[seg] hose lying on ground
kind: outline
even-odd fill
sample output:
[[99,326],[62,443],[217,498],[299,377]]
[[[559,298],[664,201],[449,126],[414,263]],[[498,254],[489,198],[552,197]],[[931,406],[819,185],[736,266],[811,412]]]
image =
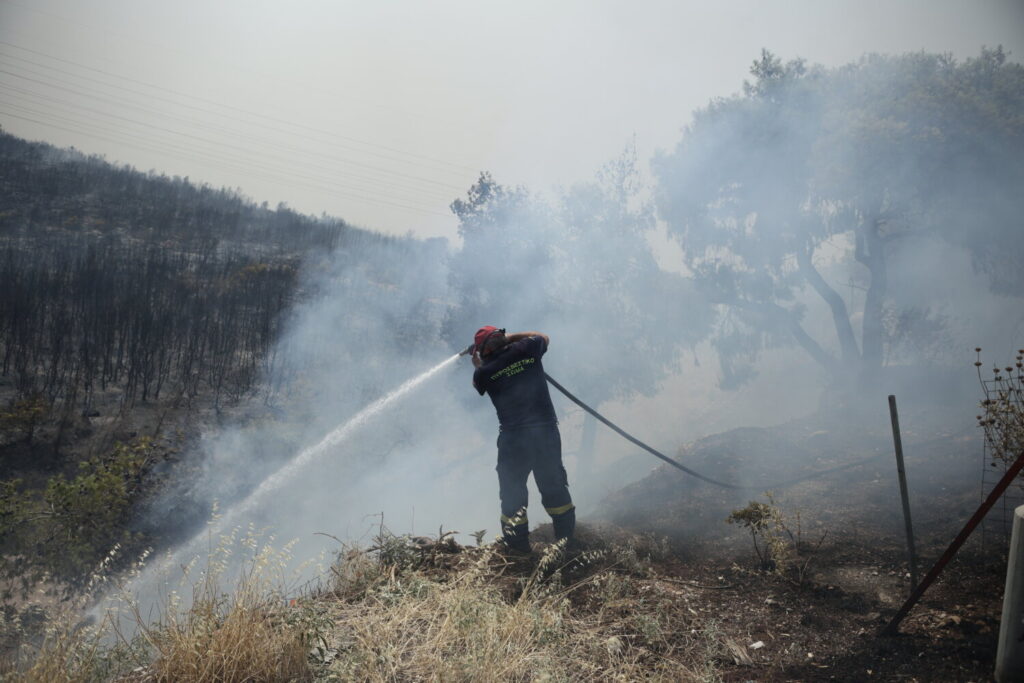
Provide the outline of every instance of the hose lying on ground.
[[733,484],[714,479],[685,466],[655,449],[626,432],[579,399],[545,372],[546,380],[571,401],[631,443],[639,447],[672,466],[698,479],[722,488],[738,490],[755,490],[778,489],[862,465],[887,456],[882,454],[784,481],[754,486]]

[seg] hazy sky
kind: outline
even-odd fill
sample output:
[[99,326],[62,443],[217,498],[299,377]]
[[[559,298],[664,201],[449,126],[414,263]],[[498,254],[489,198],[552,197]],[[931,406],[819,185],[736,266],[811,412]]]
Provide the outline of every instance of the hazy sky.
[[959,58],[976,55],[982,45],[1005,45],[1015,62],[1024,58],[1024,0],[684,1],[617,2],[590,0],[487,2],[188,0],[0,0],[0,125],[10,133],[104,155],[109,160],[238,189],[258,201],[283,202],[305,213],[330,213],[360,225],[394,233],[453,237],[456,225],[446,206],[466,191],[481,170],[490,170],[499,182],[541,189],[585,179],[635,138],[641,160],[674,144],[692,111],[714,97],[736,92],[763,46],[787,60],[798,56],[830,66],[852,61],[865,52],[946,51]]

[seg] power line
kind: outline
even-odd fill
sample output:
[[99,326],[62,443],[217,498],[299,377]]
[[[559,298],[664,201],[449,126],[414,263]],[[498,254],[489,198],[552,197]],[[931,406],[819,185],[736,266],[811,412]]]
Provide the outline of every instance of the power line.
[[[399,188],[404,192],[420,193],[426,199],[448,202],[449,197],[439,195],[428,189],[405,184],[399,185],[392,183],[378,183],[375,177],[344,172],[331,167],[301,161],[303,168],[309,167],[322,170],[333,175],[350,179],[367,186],[387,191]],[[35,99],[53,103],[60,107],[73,108],[75,113],[83,111],[91,112],[104,117],[116,119],[177,134],[179,132],[160,128],[149,123],[81,105],[66,99],[48,96],[34,91],[7,85],[6,94],[25,95]],[[235,136],[261,145],[275,147],[289,154],[309,154],[315,156],[324,156],[302,150],[298,150],[274,143],[244,136]],[[119,106],[148,111],[142,108],[114,100],[106,100]],[[160,116],[181,122],[184,120],[154,112]],[[284,161],[298,163],[300,161],[285,157]],[[215,130],[222,130],[231,134],[231,130],[211,127]],[[218,141],[214,143],[224,147],[224,143]],[[210,127],[199,123],[201,129]],[[103,102],[103,98],[93,98]]]
[[[14,60],[68,76],[80,82],[85,80],[150,100],[158,101],[217,117],[229,118],[232,122],[261,128],[265,130],[311,141],[322,145],[326,136],[328,144],[359,154],[368,154],[390,162],[413,164],[427,168],[431,166],[412,160],[418,159],[446,166],[445,173],[457,172],[453,169],[474,170],[467,166],[385,145],[373,143],[290,121],[184,93],[102,69],[72,61],[7,41],[0,41],[1,44],[25,53],[94,73],[113,80],[131,83],[210,105],[215,109],[200,107],[185,101],[171,99],[67,70],[7,53],[2,55],[8,63]],[[286,146],[263,139],[260,145],[273,147],[290,155],[300,155],[317,157],[330,162],[359,166],[370,172],[357,175],[332,168],[328,172],[333,176],[346,177],[359,184],[343,186],[360,192],[356,194],[339,191],[338,187],[326,187],[318,182],[324,178],[292,173],[287,177],[281,177],[279,169],[258,165],[247,159],[219,152],[218,157],[211,159],[206,145],[212,144],[222,148],[235,149],[244,155],[252,153],[237,146],[136,120],[120,117],[135,125],[146,126],[173,136],[189,138],[204,146],[203,152],[197,152],[148,135],[144,138],[134,137],[143,143],[127,142],[131,148],[170,154],[175,157],[194,161],[198,158],[207,159],[220,168],[238,171],[295,187],[324,191],[353,198],[360,202],[391,206],[401,209],[445,217],[450,215],[423,207],[367,196],[367,184],[379,191],[391,191],[398,183],[389,177],[387,186],[378,185],[385,180],[372,177],[374,173],[404,178],[415,183],[425,183],[461,192],[464,186],[458,186],[349,159],[340,159],[321,152]],[[54,124],[52,112],[29,111],[30,116],[7,114],[14,118],[115,143],[130,137],[122,130],[111,131],[95,125],[83,130],[81,122],[67,118],[61,119],[72,127]],[[111,102],[110,93],[104,93],[105,97],[55,85],[53,76],[11,65],[47,79],[35,83],[49,89],[58,89],[99,102]],[[115,104],[182,123],[181,118],[142,107],[137,103],[114,99]],[[187,122],[190,128],[225,131],[223,127],[207,122],[193,121]],[[18,90],[9,85],[9,89],[31,98],[46,98],[47,96],[29,89]],[[235,140],[259,139],[242,134],[241,129],[236,128],[226,131]],[[81,106],[66,99],[48,98],[52,101],[67,108]],[[426,188],[404,185],[404,191],[430,195]],[[236,120],[217,108],[239,113],[248,119]],[[107,112],[92,110],[95,114],[108,119],[115,116]],[[267,123],[310,132],[315,135],[306,135]],[[9,77],[26,79],[23,74],[8,71]],[[38,11],[6,0],[1,1],[31,11]],[[315,182],[309,183],[295,182],[295,178],[306,178]],[[69,21],[59,15],[39,11],[64,21]],[[383,150],[406,158],[398,158],[375,150]],[[252,174],[255,169],[264,169],[268,174]],[[338,140],[344,140],[359,146],[346,145]],[[243,164],[240,168],[229,163]],[[291,163],[296,163],[296,159],[287,159]]]
[[73,66],[77,68],[115,78],[207,104],[216,106],[253,117],[305,130],[369,147],[373,147],[451,167],[450,171],[475,172],[476,169],[460,164],[384,145],[368,142],[347,136],[259,113],[167,88],[65,59],[36,50],[5,41],[0,40],[0,44]]
[[[458,191],[461,191],[461,187],[426,178],[388,169],[363,162],[345,159],[345,163],[382,173]],[[11,71],[0,69],[0,73],[48,87],[66,91],[84,97],[95,97],[94,95],[62,85],[56,85],[52,82],[36,79]],[[33,75],[51,79],[51,76],[20,67],[15,67]],[[112,87],[145,96],[146,94],[135,91],[112,84],[104,84]],[[173,104],[180,104],[162,97],[155,99]],[[189,108],[197,109],[188,105],[181,105]],[[58,79],[57,83],[67,83]],[[210,143],[210,140],[206,139],[202,142]],[[214,144],[227,144],[213,141]],[[217,112],[206,112],[215,114]],[[223,114],[216,115],[225,116]]]
[[[276,169],[264,167],[260,162],[253,162],[252,160],[244,158],[240,159],[236,158],[233,160],[246,165],[237,170],[248,172],[252,168],[256,167],[257,168],[262,167],[273,173]],[[50,112],[43,112],[36,110],[32,110],[29,112],[36,115],[47,116],[64,120],[69,123],[83,125],[90,125],[89,123],[83,122],[76,119],[67,119],[54,115]],[[173,131],[141,122],[139,122],[114,115],[109,115],[115,118],[123,120],[149,128],[153,128],[159,131],[168,132],[175,134],[175,132]],[[288,177],[296,177],[305,178],[317,181],[322,178],[307,175],[300,172],[291,172]],[[187,147],[182,150],[191,155],[193,160],[197,154],[210,158],[208,154],[197,153]],[[432,211],[434,207],[420,207],[427,211]],[[127,134],[119,130],[115,134],[128,135]],[[234,147],[237,149],[241,149],[243,152],[247,151],[243,148]],[[347,186],[351,189],[361,189],[359,188],[354,188]],[[213,160],[218,160],[216,156]],[[145,140],[149,141],[148,136]],[[341,187],[346,187],[345,185],[341,185]],[[137,137],[129,135],[127,136],[132,137]],[[186,136],[187,137],[195,137],[193,136]],[[332,191],[338,191],[332,189]]]
[[[234,172],[244,171],[253,177],[272,181],[278,185],[287,185],[302,189],[319,191],[367,202],[400,208],[418,213],[447,216],[428,207],[406,204],[365,194],[343,191],[336,186],[319,184],[320,178],[293,174],[281,175],[275,169],[242,160],[226,160],[195,152],[149,136],[137,136],[118,131],[113,132],[98,126],[15,105],[11,107],[23,112],[58,120],[75,127],[64,126],[40,119],[3,112],[8,116],[118,144],[124,144],[134,148],[166,154],[193,162],[198,155],[210,165]],[[295,177],[313,179],[313,183],[296,182]],[[143,144],[130,141],[141,140]]]
[[[135,147],[163,153],[168,151],[176,156],[193,161],[198,157],[228,170],[250,172],[254,169],[266,172],[258,177],[273,180],[278,183],[285,181],[294,186],[309,189],[318,189],[355,198],[401,207],[420,212],[443,216],[448,215],[437,212],[434,206],[410,203],[399,203],[390,198],[383,199],[378,196],[346,193],[338,188],[346,188],[355,192],[373,192],[373,190],[345,185],[337,185],[303,184],[294,182],[295,177],[318,182],[324,178],[297,173],[290,173],[286,176],[281,174],[277,168],[254,162],[249,159],[216,157],[179,146],[149,135],[143,136],[132,135],[122,130],[111,131],[100,126],[72,119],[10,103],[6,105],[25,113],[57,120],[72,125],[80,126],[76,131],[89,134],[82,126],[86,126],[106,135],[120,136],[120,140],[129,139],[142,140],[147,146],[131,144]],[[50,125],[48,122],[36,119],[37,124]],[[154,142],[165,145],[163,148],[153,146]],[[237,166],[227,166],[224,162],[240,164]],[[99,139],[115,141],[108,137],[103,137]]]
[[[331,187],[306,183],[296,183],[286,176],[274,176],[260,173],[256,173],[252,176],[274,181],[275,183],[288,185],[302,189],[311,189],[349,197],[361,202],[374,204],[385,205],[420,214],[431,214],[445,217],[449,215],[399,203],[341,191]],[[157,152],[188,160],[194,160],[194,153],[181,153],[111,138],[105,135],[93,133],[79,128],[71,128],[45,121],[0,110],[0,114],[13,118],[57,129],[139,149]],[[213,160],[212,165],[236,172],[244,169],[219,162]],[[74,125],[83,125],[75,120]]]
[[[151,49],[155,47],[166,52],[193,58],[194,53],[181,50],[166,44],[150,40],[141,40],[136,36],[112,31],[106,26],[101,26],[80,21],[58,14],[20,4],[11,0],[0,0],[10,6],[26,11],[44,15],[73,26],[89,29],[90,34],[102,33],[144,46]],[[314,91],[332,95],[339,94],[319,85],[304,84],[293,80],[284,80],[271,74],[225,60],[218,60],[223,65],[233,70],[255,76],[265,80],[271,80],[290,86],[300,86],[307,91]],[[426,155],[422,155],[353,138],[347,138],[357,143],[392,150],[445,164],[475,173],[478,169],[463,164]],[[394,112],[399,110],[361,97],[361,101],[369,104],[378,109]],[[37,41],[39,36],[32,36],[20,31],[12,31]]]

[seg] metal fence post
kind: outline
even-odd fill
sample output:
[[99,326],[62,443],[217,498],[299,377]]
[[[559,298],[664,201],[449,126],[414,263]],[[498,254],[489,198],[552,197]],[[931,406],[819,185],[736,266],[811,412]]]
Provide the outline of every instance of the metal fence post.
[[917,562],[906,475],[896,401],[895,395],[889,395],[888,400],[890,412],[900,492],[901,496],[905,526],[911,580],[909,592],[912,593],[918,584],[918,577]]

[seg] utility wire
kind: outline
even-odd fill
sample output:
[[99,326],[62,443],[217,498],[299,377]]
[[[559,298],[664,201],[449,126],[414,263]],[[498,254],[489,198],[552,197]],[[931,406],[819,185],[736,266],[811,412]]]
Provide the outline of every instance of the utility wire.
[[[266,139],[240,133],[237,127],[233,129],[206,122],[202,123],[145,107],[133,102],[83,92],[42,81],[32,81],[44,87],[80,95],[95,101],[135,110],[199,129],[227,135],[237,140],[262,147],[275,148],[288,154],[289,158],[297,156],[305,156],[322,159],[331,163],[350,164],[351,160],[314,151],[285,145]],[[336,169],[332,167],[318,166],[321,170],[326,170],[343,177],[347,177],[371,184],[377,182],[385,183],[381,188],[389,191],[400,188],[404,191],[421,193],[438,202],[449,202],[451,194],[447,192],[443,195],[435,194],[439,191],[398,180],[379,178],[366,173],[357,174]],[[149,123],[118,116],[107,111],[86,107],[69,99],[59,98],[7,84],[5,88],[7,92],[14,92],[72,108],[76,111],[88,111],[106,117],[114,117],[132,121],[139,125],[156,126]],[[458,190],[457,185],[443,184],[444,189]],[[313,166],[309,162],[304,162],[304,166]],[[225,144],[218,141],[214,144]]]
[[[444,172],[454,172],[458,169],[470,170],[466,166],[445,160],[414,153],[394,147],[372,143],[309,126],[247,110],[210,99],[190,95],[126,76],[65,59],[46,52],[25,47],[9,41],[0,41],[0,45],[32,55],[95,73],[107,78],[135,84],[165,92],[180,98],[186,98],[211,105],[216,108],[237,112],[257,121],[247,121],[243,119],[241,123],[258,127],[276,134],[283,134],[323,144],[323,136],[330,137],[329,144],[346,149],[358,154],[369,154],[389,162],[408,163],[428,168],[432,166],[411,159],[421,159],[432,164],[441,164],[447,167]],[[132,95],[173,105],[216,117],[229,117],[229,114],[181,101],[158,96],[104,80],[94,78],[5,52],[0,55],[11,68],[21,69],[47,80],[40,80],[28,78],[23,74],[7,71],[9,76],[25,79],[47,88],[62,90],[77,95],[90,98],[94,101],[111,101],[95,94],[56,85],[51,81],[63,82],[49,74],[44,74],[26,68],[20,64],[27,64],[68,76],[79,81],[88,81],[106,88],[112,88]],[[335,162],[360,166],[371,172],[357,175],[333,169],[329,171],[332,175],[345,176],[357,180],[359,187],[349,184],[344,186],[362,193],[367,192],[365,185],[383,181],[372,176],[374,172],[387,175],[401,177],[417,183],[426,183],[460,192],[463,187],[415,175],[393,171],[389,169],[348,159],[341,159],[318,152],[300,149],[299,154],[313,155]],[[308,189],[317,189],[354,198],[362,202],[390,206],[416,212],[446,217],[451,217],[446,213],[421,207],[417,207],[389,200],[384,200],[362,194],[355,195],[339,191],[337,187],[326,188],[321,185],[301,184],[294,181],[294,177],[304,177],[311,180],[322,180],[307,175],[291,174],[288,179],[281,181],[279,175],[274,180],[280,183]],[[92,138],[115,142],[122,131],[115,133],[104,131],[107,135],[98,135],[94,132],[85,132],[80,129],[56,125],[39,117],[52,118],[52,112],[33,112],[37,117],[12,115],[20,120],[46,125],[69,132],[85,134]],[[129,120],[138,125],[147,125],[170,134],[194,139],[205,146],[210,143],[236,149],[246,154],[250,153],[248,149],[242,150],[237,146],[207,139],[180,131],[161,127],[135,120]],[[115,100],[119,107],[126,107],[174,120],[182,120],[165,112],[154,112],[138,105],[120,100]],[[253,165],[252,161],[230,158],[227,160],[243,164],[243,168],[237,169],[223,164],[224,159],[217,159],[214,163],[222,168],[229,168],[252,174]],[[170,153],[174,156],[192,161],[203,156],[210,158],[202,153],[178,149],[179,153]],[[262,146],[272,146],[292,154],[297,153],[294,149],[266,141],[261,141]],[[290,128],[308,131],[317,135],[302,134],[284,130],[267,122],[284,125]],[[191,121],[190,126],[199,128],[224,130],[222,127]],[[130,147],[165,153],[158,147],[128,143]],[[430,194],[426,188],[407,187],[406,193]],[[30,90],[19,91],[30,97],[46,97]],[[100,116],[117,118],[118,116],[96,110],[91,110]],[[405,159],[396,159],[392,154],[384,154],[376,150],[382,150],[406,157]],[[361,147],[356,147],[338,142],[338,140],[345,140]],[[80,125],[78,121],[64,119],[68,124]],[[65,106],[76,106],[76,110],[82,108],[65,101]],[[237,128],[230,132],[238,139]],[[379,189],[392,190],[393,185]],[[417,197],[408,197],[415,202]],[[271,174],[275,170],[267,169]],[[443,200],[447,204],[448,196]],[[443,170],[435,167],[432,170]],[[20,63],[12,65],[12,61]],[[128,117],[120,117],[123,121]],[[25,108],[19,108],[23,113]],[[295,159],[288,159],[294,163]],[[376,149],[363,149],[365,147]],[[18,4],[7,2],[12,5]]]
[[[107,112],[78,105],[66,100],[61,100],[30,91],[9,86],[8,91],[16,91],[70,106],[76,107],[76,110],[90,111],[101,116],[138,125],[185,138],[193,139],[203,143],[202,149],[207,150],[213,145],[235,150],[247,155],[251,154],[250,148],[223,142],[217,140],[195,135]],[[360,183],[371,185],[377,180],[371,176],[358,176],[322,166],[313,166],[331,174],[354,178]],[[78,91],[58,86],[0,69],[1,73],[42,85],[72,92],[76,94],[85,94]],[[407,203],[406,208],[415,208],[441,216],[448,216],[436,210],[437,205],[410,207]],[[254,165],[250,159],[232,159],[246,165],[238,170],[246,172]],[[300,172],[289,173],[289,177],[300,177],[316,181],[323,178],[310,176]],[[275,158],[286,164],[295,163],[295,159],[267,154],[261,156]],[[436,195],[426,197],[438,203],[447,203],[447,198],[442,199]],[[340,184],[340,186],[361,191],[374,191],[363,187],[354,187],[350,185]],[[181,151],[191,152],[194,158],[208,155],[186,149]],[[52,112],[31,111],[36,115],[53,116]],[[386,191],[393,190],[391,186],[378,186],[374,189]],[[66,119],[66,123],[83,124],[80,120]],[[389,197],[386,203],[396,205]],[[421,188],[415,188],[419,193],[426,192]],[[311,165],[307,163],[302,165],[303,169]],[[424,198],[409,197],[413,200]],[[46,123],[37,119],[37,123]],[[120,130],[115,134],[124,134]],[[333,186],[330,191],[337,191]],[[273,172],[277,169],[266,169]]]
[[[272,176],[260,173],[251,173],[248,167],[244,168],[218,162],[210,162],[214,165],[235,172],[245,172],[253,177],[271,180],[278,184],[288,185],[296,188],[326,192],[351,198],[366,203],[385,205],[419,214],[430,213],[448,218],[448,214],[428,211],[420,207],[410,206],[395,202],[378,199],[363,195],[341,191],[333,187],[303,183],[297,183],[284,176]],[[164,150],[148,145],[126,142],[122,139],[115,139],[102,134],[98,134],[77,128],[60,125],[30,117],[16,114],[6,111],[0,110],[0,114],[13,118],[51,127],[59,130],[88,136],[97,139],[148,151],[161,153],[182,159],[194,161],[196,155],[190,151],[179,153]],[[81,122],[75,121],[74,124],[81,126]]]
[[[129,77],[85,65],[75,61],[65,59],[0,39],[0,44],[70,65],[77,68],[101,74],[197,101],[227,109],[260,119],[290,126],[368,147],[380,149],[450,167],[452,171],[475,172],[475,169],[465,165],[384,145],[373,143],[306,125],[252,111],[167,88]],[[8,4],[26,9],[30,9],[7,0]],[[75,23],[56,15],[52,15],[70,22]]]
[[[396,202],[390,198],[382,199],[364,194],[354,194],[338,189],[345,188],[358,192],[363,190],[347,185],[332,185],[328,186],[316,184],[324,178],[295,172],[282,175],[277,168],[256,162],[246,158],[229,158],[217,157],[178,146],[172,142],[155,138],[151,135],[141,136],[128,133],[120,129],[112,131],[95,124],[73,119],[7,102],[7,106],[28,114],[57,120],[79,127],[75,130],[53,126],[72,132],[91,134],[82,130],[83,126],[97,130],[104,134],[123,138],[142,140],[147,146],[132,145],[139,148],[164,153],[163,149],[152,147],[153,142],[161,143],[177,152],[170,152],[178,157],[190,160],[204,159],[208,162],[234,172],[243,172],[253,176],[306,189],[311,189],[411,210],[421,213],[430,213],[441,216],[448,216],[434,210],[430,207]],[[16,117],[46,125],[55,125],[40,119],[30,119],[26,117]],[[313,181],[312,184],[295,183],[294,178],[298,178]],[[237,166],[225,165],[224,161],[242,164]],[[266,171],[262,174],[253,174],[252,169]],[[108,138],[99,138],[117,142]]]
[[[401,177],[456,190],[462,190],[457,186],[409,174],[391,170],[363,162],[348,160],[349,164]],[[0,68],[0,73],[48,87],[66,91],[85,97],[92,97],[90,94],[61,85],[55,85],[51,82],[44,81]],[[205,144],[218,144],[228,147],[238,148],[237,146],[183,133],[177,133],[183,136],[193,138]],[[34,75],[45,78],[48,76],[29,70],[25,70]],[[142,125],[148,125],[163,130],[169,130],[155,125],[138,122]],[[175,102],[162,98],[158,98],[173,104]]]
[[[424,210],[436,210],[438,203],[447,203],[448,199],[434,194],[425,194],[429,191],[422,188],[378,184],[375,178],[344,172],[331,167],[301,161],[289,156],[285,157],[268,154],[255,154],[250,152],[250,148],[244,148],[212,140],[208,140],[211,144],[240,150],[250,156],[242,157],[230,157],[229,160],[252,166],[255,157],[257,166],[266,167],[261,162],[267,159],[277,159],[285,164],[295,164],[303,169],[320,170],[330,175],[349,179],[348,183],[340,183],[339,186],[362,191],[381,192],[389,195],[399,188],[402,193],[417,193],[420,197],[408,197],[412,200],[432,201],[431,206],[423,206]],[[21,95],[54,103],[61,107],[74,109],[74,113],[83,112],[90,112],[102,117],[126,122],[183,137],[195,137],[181,132],[105,111],[79,105],[68,100],[50,97],[28,90],[9,86],[5,91],[0,88],[0,95],[14,95],[16,99]],[[41,112],[32,109],[32,113],[50,116],[56,116],[52,111]],[[84,123],[80,117],[65,119],[71,123]],[[312,177],[299,172],[290,175],[310,178]],[[210,155],[201,152],[194,152],[197,157]],[[357,182],[361,187],[352,186],[351,181]],[[209,146],[203,146],[203,151],[208,150]],[[276,171],[276,167],[266,169]]]
[[[28,73],[68,85],[78,85],[77,81],[85,81],[146,98],[149,101],[158,101],[194,111],[227,119],[231,123],[238,125],[239,119],[235,113],[226,113],[192,105],[178,100],[155,95],[135,89],[82,75],[74,72],[0,52],[0,56],[52,71],[74,78],[76,83],[70,83],[19,65],[7,64],[9,68],[18,68]],[[440,169],[435,166],[355,147],[332,140],[328,144],[359,154],[368,154],[384,160],[404,164],[409,164],[430,170],[452,174],[452,169]],[[275,133],[309,141],[322,145],[324,139],[289,131],[260,122],[245,121],[246,124],[255,126]],[[96,97],[91,93],[84,93],[80,91],[71,91],[86,97]],[[438,184],[444,184],[437,181],[428,181]],[[258,113],[249,115],[259,117]],[[0,45],[7,44],[0,40]],[[448,184],[449,187],[461,188]]]

